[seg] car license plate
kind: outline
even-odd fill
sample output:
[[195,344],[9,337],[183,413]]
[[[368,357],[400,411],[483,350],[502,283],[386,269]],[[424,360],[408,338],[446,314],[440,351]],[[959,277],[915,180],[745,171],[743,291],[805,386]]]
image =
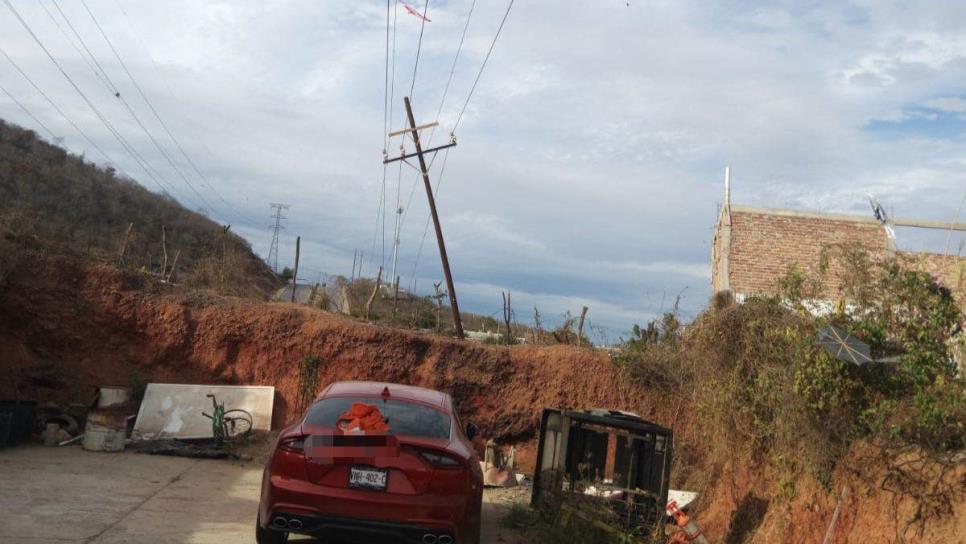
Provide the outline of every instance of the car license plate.
[[349,481],[348,483],[349,487],[370,489],[375,490],[385,490],[387,486],[388,474],[388,469],[379,469],[368,467],[357,467],[350,467]]

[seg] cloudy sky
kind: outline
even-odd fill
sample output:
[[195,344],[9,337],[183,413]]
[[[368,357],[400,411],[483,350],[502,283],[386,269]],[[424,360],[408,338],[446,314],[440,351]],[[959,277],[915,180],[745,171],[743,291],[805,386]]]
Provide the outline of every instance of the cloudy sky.
[[[512,290],[518,321],[529,322],[535,304],[547,320],[589,305],[589,320],[613,338],[669,308],[682,290],[681,311],[691,317],[705,305],[710,289],[710,244],[726,164],[733,169],[733,202],[738,204],[868,214],[865,194],[872,193],[897,215],[949,221],[955,218],[966,183],[966,11],[949,2],[769,2],[707,2],[618,0],[518,0],[456,131],[459,145],[433,164],[432,178],[441,182],[437,201],[462,307],[487,315],[500,311],[500,290]],[[289,203],[280,260],[291,261],[295,235],[303,236],[303,277],[350,272],[354,251],[365,251],[365,274],[392,263],[393,208],[403,206],[397,271],[402,284],[426,293],[442,277],[432,227],[419,254],[428,216],[425,193],[412,167],[397,163],[385,170],[386,220],[384,251],[381,212],[387,57],[387,2],[358,0],[161,1],[97,0],[76,0],[7,0],[100,113],[182,203],[233,225],[262,256],[268,253],[270,202]],[[445,100],[441,101],[473,0],[430,1],[415,80],[413,76],[421,23],[399,3],[395,27],[395,63],[390,62],[392,130],[403,127],[402,97],[411,93],[418,123],[433,121],[442,105],[435,145],[447,141],[506,9],[506,0],[477,1]],[[120,168],[152,190],[161,190],[52,62],[4,2],[0,4],[0,47]],[[107,160],[5,59],[0,59],[0,83],[38,119],[33,119],[0,92],[0,114],[102,164]],[[899,232],[899,248],[942,250],[945,233]],[[98,30],[95,19],[164,123],[204,177],[198,175],[168,136]]]

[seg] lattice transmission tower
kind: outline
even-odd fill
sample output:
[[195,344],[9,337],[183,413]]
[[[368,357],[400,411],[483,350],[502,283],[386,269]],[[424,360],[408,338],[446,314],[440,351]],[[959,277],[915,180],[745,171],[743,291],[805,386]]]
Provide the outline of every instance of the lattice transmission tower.
[[278,266],[278,255],[279,235],[280,231],[285,229],[282,225],[282,220],[287,219],[283,215],[283,211],[290,208],[290,204],[272,203],[270,205],[273,212],[272,216],[274,220],[274,224],[269,226],[273,231],[273,236],[268,256],[266,261],[268,265],[272,267],[273,271],[277,274],[280,272]]

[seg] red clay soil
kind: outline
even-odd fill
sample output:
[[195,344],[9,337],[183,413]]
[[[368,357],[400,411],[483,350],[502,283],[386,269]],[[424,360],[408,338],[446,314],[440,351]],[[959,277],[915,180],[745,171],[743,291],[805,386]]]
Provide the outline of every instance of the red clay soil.
[[[564,346],[507,348],[469,343],[354,321],[340,316],[284,303],[263,304],[166,288],[145,289],[140,279],[106,266],[80,266],[61,258],[49,258],[32,278],[15,278],[0,294],[0,397],[20,396],[55,402],[88,402],[97,385],[130,385],[136,381],[268,385],[277,387],[273,426],[279,428],[296,418],[299,364],[306,355],[321,357],[320,387],[337,380],[374,380],[419,385],[449,392],[458,403],[462,416],[481,427],[481,436],[515,444],[534,438],[540,412],[544,406],[585,408],[600,407],[642,410],[647,404],[638,390],[636,395],[604,353]],[[657,415],[645,408],[641,415]]]
[[[533,440],[543,406],[627,408],[664,425],[675,423],[677,436],[700,436],[699,422],[675,400],[630,385],[625,375],[601,352],[564,346],[503,348],[463,342],[357,322],[338,316],[287,304],[261,304],[170,288],[144,286],[144,280],[105,266],[83,266],[69,260],[51,257],[21,269],[35,271],[36,276],[21,275],[0,288],[0,398],[20,397],[61,403],[89,401],[97,385],[132,385],[138,382],[159,382],[272,385],[277,389],[274,423],[276,429],[298,417],[296,399],[300,361],[309,354],[322,358],[321,386],[337,380],[362,379],[422,385],[451,393],[465,418],[480,425],[482,437],[520,445],[523,469],[532,468]],[[713,543],[822,542],[842,485],[849,485],[832,543],[949,542],[966,543],[966,503],[961,497],[952,503],[953,513],[938,518],[928,511],[924,532],[904,528],[918,504],[908,498],[895,502],[893,494],[879,489],[880,478],[839,471],[829,491],[808,478],[796,480],[793,500],[776,497],[779,486],[747,463],[738,462],[711,480],[696,516]],[[952,475],[966,488],[963,472]]]

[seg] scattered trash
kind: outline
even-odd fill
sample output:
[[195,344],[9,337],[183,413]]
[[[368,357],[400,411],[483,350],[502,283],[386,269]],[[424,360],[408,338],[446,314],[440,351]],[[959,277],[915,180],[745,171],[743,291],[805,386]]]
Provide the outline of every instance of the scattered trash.
[[672,501],[667,504],[666,509],[667,514],[674,520],[679,529],[672,536],[671,543],[684,543],[709,544],[707,539],[703,534],[702,529],[678,506],[676,502]]
[[509,455],[504,456],[503,452],[492,438],[486,444],[484,460],[480,463],[483,471],[485,487],[513,487],[518,484],[517,475],[514,471],[515,448],[511,446]]
[[563,502],[565,498],[595,501],[617,514],[614,518],[622,520],[625,530],[641,533],[647,532],[665,519],[665,506],[668,501],[670,471],[672,456],[673,434],[671,430],[647,421],[632,413],[609,410],[579,410],[545,409],[542,414],[531,502],[531,506],[539,508]]
[[87,417],[82,445],[84,449],[89,451],[118,452],[124,450],[127,436],[127,423],[133,409],[130,389],[122,387],[108,386],[100,386],[92,404],[92,408]]
[[125,447],[127,413],[112,411],[104,411],[102,412],[92,412],[87,419],[82,445],[85,450],[92,451],[115,452],[123,451]]
[[130,450],[140,453],[202,459],[230,459],[247,461],[252,459],[251,455],[240,454],[217,444],[214,439],[194,440],[161,439],[131,442]]
[[217,401],[224,409],[223,416],[229,427],[227,433],[238,433],[245,424],[246,415],[251,430],[270,430],[275,391],[272,386],[237,386],[166,384],[147,384],[146,391],[138,412],[132,435],[135,440],[151,440],[163,438],[192,439],[212,438],[214,421],[203,414],[212,411],[212,395],[217,396]]
[[680,510],[687,511],[689,506],[697,497],[699,493],[690,491],[674,490],[672,489],[668,491],[668,498],[669,502],[674,502]]
[[83,439],[85,435],[84,434],[79,435],[59,443],[58,446],[65,446],[73,444]]

